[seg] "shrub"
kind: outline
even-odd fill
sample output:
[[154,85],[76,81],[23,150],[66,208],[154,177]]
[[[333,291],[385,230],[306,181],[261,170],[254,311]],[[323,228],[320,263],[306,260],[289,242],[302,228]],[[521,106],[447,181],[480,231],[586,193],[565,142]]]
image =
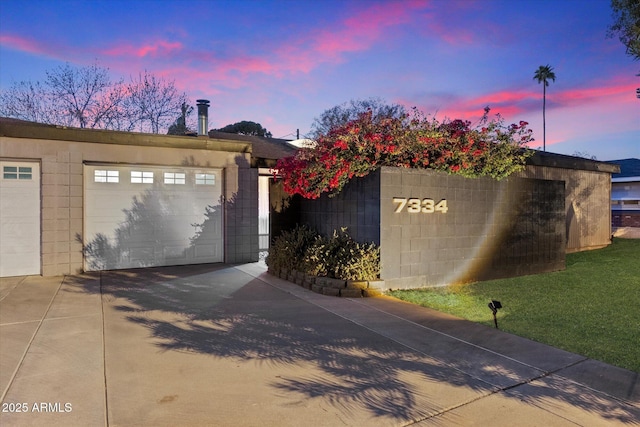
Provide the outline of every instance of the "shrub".
[[361,244],[352,239],[344,227],[339,231],[334,231],[332,237],[323,237],[303,225],[280,235],[274,242],[270,250],[267,262],[269,266],[278,269],[283,268],[294,268],[307,274],[319,276],[325,276],[345,280],[374,280],[379,277],[380,267],[380,250],[375,244]]
[[303,261],[303,271],[307,274],[315,276],[328,276],[329,267],[324,249],[329,245],[329,239],[321,235],[317,235],[312,244],[306,251]]
[[373,280],[379,277],[379,248],[374,244],[361,244],[353,240],[347,233],[345,227],[338,231],[334,231],[331,238],[320,237],[315,240],[313,245],[307,250],[306,265],[309,269],[309,274],[321,275],[346,280]]
[[298,225],[291,230],[282,232],[273,242],[269,251],[269,254],[265,261],[269,267],[279,270],[285,268],[303,271],[303,265],[304,256],[308,248],[313,242],[318,234],[305,225]]
[[524,146],[532,141],[531,132],[524,121],[507,126],[500,116],[490,120],[488,107],[478,126],[473,128],[470,121],[458,120],[439,122],[433,118],[428,118],[415,111],[413,116],[405,115],[398,117],[375,118],[370,110],[360,114],[357,119],[336,126],[318,137],[314,146],[300,149],[295,156],[279,159],[276,169],[283,182],[283,188],[289,195],[300,194],[303,198],[316,199],[324,192],[334,196],[354,177],[362,177],[382,166],[393,166],[409,168],[429,168],[470,177],[487,176],[500,179],[524,168],[526,158],[533,153]]

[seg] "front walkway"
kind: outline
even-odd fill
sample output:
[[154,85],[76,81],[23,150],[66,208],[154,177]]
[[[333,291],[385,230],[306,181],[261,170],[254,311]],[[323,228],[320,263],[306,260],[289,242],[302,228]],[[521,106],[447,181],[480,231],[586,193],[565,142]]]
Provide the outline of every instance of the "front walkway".
[[61,278],[23,277],[0,280],[0,390],[2,394],[1,426],[328,426],[426,426],[435,425],[548,426],[640,425],[640,382],[634,373],[430,310],[388,298],[348,299],[319,295],[267,274],[259,263],[237,266],[213,265],[121,271]]

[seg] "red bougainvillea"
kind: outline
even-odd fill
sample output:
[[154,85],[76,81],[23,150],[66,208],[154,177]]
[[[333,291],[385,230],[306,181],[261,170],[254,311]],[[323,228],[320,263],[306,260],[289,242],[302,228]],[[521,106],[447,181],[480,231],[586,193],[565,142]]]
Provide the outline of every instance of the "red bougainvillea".
[[370,111],[360,114],[358,118],[334,128],[318,138],[313,146],[300,149],[295,156],[282,159],[277,163],[277,173],[282,179],[284,190],[290,195],[298,194],[306,198],[315,199],[325,192],[330,195],[337,194],[351,178],[364,176],[381,166],[392,166],[410,168],[429,168],[462,175],[467,177],[490,176],[500,179],[523,168],[527,157],[532,153],[523,147],[533,139],[525,121],[506,126],[500,117],[488,120],[488,107],[478,126],[473,128],[470,122],[461,120],[439,122],[433,118],[428,118],[415,111],[412,116],[407,115],[397,118],[374,119]]

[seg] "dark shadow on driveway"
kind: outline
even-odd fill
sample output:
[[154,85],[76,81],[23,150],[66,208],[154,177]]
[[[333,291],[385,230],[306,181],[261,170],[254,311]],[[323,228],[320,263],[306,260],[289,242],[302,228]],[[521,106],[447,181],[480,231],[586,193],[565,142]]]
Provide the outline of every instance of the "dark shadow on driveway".
[[[103,272],[101,278],[101,290],[104,302],[127,314],[127,319],[148,328],[154,338],[161,339],[157,346],[166,351],[183,351],[268,364],[296,364],[306,361],[314,363],[323,375],[282,377],[270,384],[275,389],[296,393],[309,398],[321,396],[336,406],[346,409],[365,408],[373,415],[407,421],[423,419],[442,411],[440,396],[426,396],[407,379],[442,382],[451,386],[475,391],[476,398],[496,392],[499,388],[464,372],[470,360],[439,360],[413,350],[290,294],[275,288],[231,266],[219,264]],[[602,398],[590,390],[577,386],[574,393],[561,393],[547,386],[544,381],[534,381],[526,384],[526,393],[514,388],[503,395],[535,405],[554,399],[583,409],[600,417],[626,423],[637,422],[639,411],[629,405]],[[159,320],[147,314],[156,310],[173,313],[182,320],[178,322]],[[488,367],[518,382],[519,375],[507,364]]]

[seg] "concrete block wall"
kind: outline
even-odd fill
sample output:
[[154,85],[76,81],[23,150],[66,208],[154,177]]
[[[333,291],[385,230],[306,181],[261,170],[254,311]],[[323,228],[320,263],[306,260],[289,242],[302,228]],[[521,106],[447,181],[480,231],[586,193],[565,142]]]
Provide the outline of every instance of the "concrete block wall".
[[[355,240],[362,242],[375,242],[381,246],[381,276],[387,289],[411,288],[452,284],[537,273],[564,269],[566,234],[564,181],[514,178],[498,181],[488,178],[471,179],[435,171],[384,167],[366,177],[351,181],[337,197],[301,201],[299,222],[307,224],[326,235],[345,225]],[[406,205],[400,210],[401,201]]]
[[338,230],[342,227],[346,227],[349,234],[357,241],[362,242],[380,244],[380,169],[363,178],[352,180],[340,193],[333,197],[323,196],[316,200],[300,199],[300,223],[310,225],[323,235],[330,236],[334,230]]
[[229,167],[225,169],[225,262],[231,263],[258,262],[259,247],[258,224],[258,169],[249,169],[247,164],[246,167]]
[[607,171],[579,170],[534,165],[528,165],[526,169],[516,174],[517,177],[565,181],[566,243],[566,252],[568,253],[604,247],[611,243],[611,173]]
[[45,154],[41,159],[42,240],[41,241],[42,275],[49,276],[78,273],[82,271],[83,265],[82,244],[76,237],[82,236],[83,226],[83,188],[82,153],[61,149]]
[[[486,178],[472,179],[426,170],[412,170],[383,167],[381,179],[381,249],[382,277],[389,288],[401,288],[442,285],[523,275],[564,269],[565,245],[564,182],[557,181],[511,178],[501,181]],[[432,199],[434,204],[445,200],[447,212],[440,211],[412,213],[406,208],[396,213],[398,205],[393,199]]]
[[81,240],[83,233],[84,200],[83,169],[85,163],[160,165],[187,167],[219,168],[224,170],[225,199],[232,202],[225,217],[225,235],[228,251],[227,262],[258,261],[258,242],[257,169],[250,169],[250,148],[244,143],[214,141],[207,138],[182,138],[170,136],[91,130],[70,129],[28,124],[4,124],[0,130],[0,158],[20,161],[39,162],[41,174],[41,273],[45,276],[51,276],[80,273],[83,269],[83,246]]

